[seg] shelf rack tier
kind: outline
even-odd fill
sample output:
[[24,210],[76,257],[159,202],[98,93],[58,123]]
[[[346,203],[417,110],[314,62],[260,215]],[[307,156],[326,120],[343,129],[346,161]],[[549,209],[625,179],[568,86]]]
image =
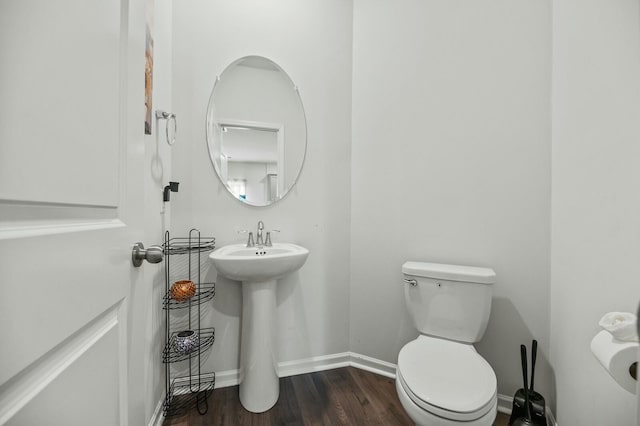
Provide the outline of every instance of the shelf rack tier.
[[193,330],[198,332],[199,336],[199,344],[197,348],[188,354],[180,353],[175,350],[175,339],[179,331],[172,333],[168,342],[167,342],[163,351],[163,363],[170,363],[182,361],[191,358],[199,356],[200,354],[204,352],[212,346],[215,340],[215,328],[204,328],[197,330]]
[[196,252],[203,252],[210,251],[215,249],[215,237],[209,237],[193,238],[187,237],[174,237],[165,241],[163,248],[165,255],[171,255],[184,254]]
[[215,295],[215,282],[210,282],[206,283],[201,283],[198,287],[196,294],[188,300],[182,301],[178,301],[172,298],[170,292],[166,293],[163,299],[163,309],[180,309],[187,308],[190,306],[195,306],[206,302],[212,299]]
[[164,417],[171,417],[185,414],[196,405],[199,411],[201,403],[207,405],[207,399],[213,392],[215,385],[215,373],[206,373],[199,376],[183,377],[179,377],[172,380],[171,385],[163,403],[163,411]]

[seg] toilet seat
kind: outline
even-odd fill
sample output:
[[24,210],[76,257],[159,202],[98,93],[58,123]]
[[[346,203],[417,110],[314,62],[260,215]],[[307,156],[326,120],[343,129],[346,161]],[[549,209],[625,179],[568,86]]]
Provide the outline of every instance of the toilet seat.
[[497,397],[497,380],[491,367],[476,351],[472,345],[422,335],[402,348],[399,355],[397,377],[410,399],[421,408],[438,416],[457,421],[470,421],[480,418],[494,408]]

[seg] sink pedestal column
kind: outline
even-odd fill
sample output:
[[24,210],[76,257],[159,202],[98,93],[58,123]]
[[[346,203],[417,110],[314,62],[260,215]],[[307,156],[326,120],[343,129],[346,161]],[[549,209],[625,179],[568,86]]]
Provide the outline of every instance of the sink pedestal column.
[[275,341],[276,289],[276,279],[258,282],[242,282],[243,295],[240,376],[239,394],[241,403],[248,411],[256,413],[267,411],[277,402],[279,395],[279,378],[277,372],[277,362],[274,351]]

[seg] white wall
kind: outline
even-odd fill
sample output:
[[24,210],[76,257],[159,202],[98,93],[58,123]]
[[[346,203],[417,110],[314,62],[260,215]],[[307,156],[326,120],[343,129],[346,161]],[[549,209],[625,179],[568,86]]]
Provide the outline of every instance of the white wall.
[[557,420],[562,425],[605,424],[628,425],[636,424],[636,398],[618,386],[589,352],[590,339],[600,330],[596,322],[608,311],[636,311],[639,298],[640,206],[637,187],[640,180],[640,123],[638,109],[640,98],[640,32],[638,2],[634,0],[596,1],[563,0],[553,2],[553,145],[551,325],[551,357],[557,385]]
[[[237,229],[255,229],[258,220],[263,220],[267,229],[282,229],[273,239],[299,243],[311,250],[304,268],[278,284],[278,358],[284,361],[348,351],[349,265],[351,62],[352,18],[351,3],[339,0],[222,1],[200,0],[173,3],[173,104],[180,121],[180,137],[172,151],[174,179],[181,182],[179,194],[172,194],[172,231],[184,234],[192,225],[217,238],[217,246],[243,241],[246,236],[237,236]],[[307,116],[308,136],[307,157],[298,183],[285,199],[270,207],[256,208],[245,205],[233,198],[219,181],[209,158],[205,137],[205,116],[210,93],[216,77],[233,61],[248,54],[269,57],[284,69],[299,88]],[[218,277],[216,295],[208,310],[206,320],[216,327],[216,340],[206,365],[207,370],[221,371],[238,368],[241,301],[240,284]],[[216,274],[211,270],[206,278],[216,280]]]
[[[400,268],[405,259],[492,266],[498,274],[490,323],[484,339],[477,346],[497,372],[500,394],[511,395],[520,387],[519,344],[538,338],[540,347],[537,383],[561,424],[634,424],[636,400],[613,382],[588,351],[601,314],[611,310],[635,311],[639,292],[636,286],[640,204],[634,194],[639,179],[637,103],[640,97],[637,1],[553,1],[553,21],[550,2],[531,0],[428,0],[355,0],[353,12],[346,1],[228,2],[203,0],[174,5],[173,102],[181,122],[181,135],[173,154],[174,178],[182,182],[180,194],[172,194],[173,229],[181,232],[194,225],[218,238],[218,245],[239,241],[235,230],[254,227],[257,220],[285,231],[278,237],[308,246],[312,253],[305,268],[279,286],[280,361],[349,350],[395,363],[400,346],[417,336],[404,307]],[[308,119],[309,150],[300,181],[288,197],[274,206],[257,209],[236,202],[219,182],[209,161],[204,134],[206,103],[216,75],[235,59],[249,54],[268,56],[284,68],[300,88]],[[237,284],[219,278],[217,296],[206,317],[218,330],[208,368],[219,371],[238,367],[240,292]]]
[[488,0],[471,2],[460,0],[354,0],[351,258],[350,350],[395,363],[401,346],[418,335],[406,313],[403,297],[401,266],[406,259],[493,267],[497,273],[491,318],[485,338],[477,347],[497,372],[499,394],[512,395],[521,385],[519,345],[537,337],[540,347],[537,383],[542,393],[552,401],[553,389],[548,361],[549,333],[550,89],[550,8],[547,2],[535,0]]
[[[171,149],[166,142],[165,130],[166,120],[155,121],[155,110],[172,111],[171,100],[172,44],[171,35],[171,0],[154,0],[153,5],[154,62],[153,83],[153,106],[152,135],[145,135],[145,247],[162,243],[166,227],[170,220],[170,203],[163,214],[162,188],[171,180]],[[148,390],[145,399],[145,417],[147,421],[151,418],[159,400],[165,395],[164,369],[161,356],[164,341],[164,312],[162,308],[162,299],[165,290],[164,277],[164,262],[156,265],[144,262],[145,287],[138,290],[145,292],[150,307],[146,323],[147,363],[148,372],[145,376],[148,381],[144,388]]]

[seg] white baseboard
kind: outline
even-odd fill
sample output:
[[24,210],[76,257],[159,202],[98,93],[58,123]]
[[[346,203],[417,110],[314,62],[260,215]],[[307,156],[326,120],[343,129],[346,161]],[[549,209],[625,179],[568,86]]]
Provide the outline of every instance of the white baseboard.
[[500,394],[499,393],[497,397],[498,399],[498,404],[497,411],[504,414],[510,415],[512,411],[512,407],[513,399],[514,398]]
[[[391,363],[379,360],[363,355],[351,352],[344,352],[335,354],[313,357],[297,360],[282,362],[278,364],[278,377],[285,377],[351,366],[391,378],[395,378],[396,365]],[[216,388],[222,388],[231,386],[235,386],[239,384],[239,370],[235,369],[216,373]]]
[[216,372],[216,380],[215,387],[216,389],[221,388],[233,386],[237,385],[239,382],[239,370],[235,369],[236,370],[227,370],[219,372]]
[[367,371],[394,379],[396,378],[396,365],[385,361],[380,360],[356,353],[350,352],[350,361],[349,365]]
[[[278,363],[278,377],[285,377],[351,366],[393,379],[396,377],[396,365],[391,363],[352,352],[339,353]],[[217,372],[215,388],[221,388],[239,385],[239,369]],[[498,394],[498,411],[507,415],[511,414],[513,397]],[[163,400],[161,399],[148,426],[161,426],[163,419],[161,407]],[[548,426],[558,426],[552,412],[547,410]]]
[[278,377],[287,377],[296,375],[345,367],[350,365],[350,353],[348,352],[334,354],[314,357],[298,360],[284,362],[278,363]]
[[162,410],[164,399],[164,394],[163,396],[158,403],[156,407],[148,424],[148,426],[161,426],[164,420]]

